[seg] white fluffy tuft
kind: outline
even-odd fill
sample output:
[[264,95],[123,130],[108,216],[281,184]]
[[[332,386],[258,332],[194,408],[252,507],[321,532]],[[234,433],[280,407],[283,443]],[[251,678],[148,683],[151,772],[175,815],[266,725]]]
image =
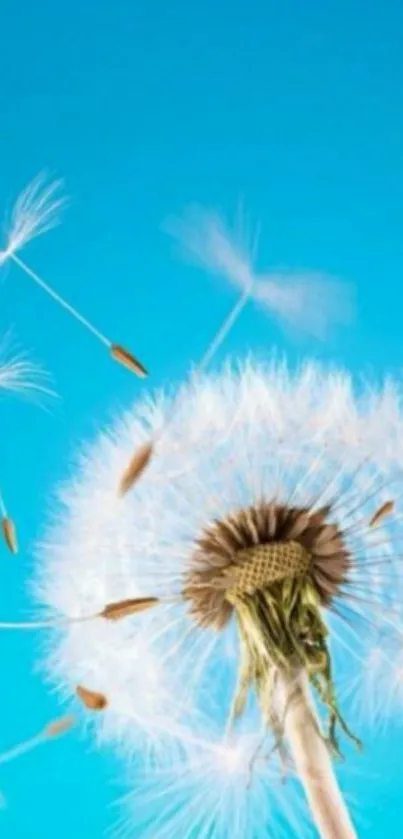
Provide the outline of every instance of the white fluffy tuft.
[[[354,667],[357,692],[366,680],[358,643],[370,626],[382,626],[387,634],[395,590],[393,573],[398,564],[402,537],[402,470],[403,458],[401,397],[395,389],[391,412],[391,388],[356,395],[349,374],[336,370],[327,372],[310,363],[293,373],[277,361],[260,366],[250,361],[239,367],[226,366],[220,374],[198,378],[182,389],[180,404],[160,441],[147,471],[124,500],[116,498],[119,479],[135,449],[159,431],[172,412],[170,399],[163,396],[136,404],[81,452],[70,477],[60,488],[50,527],[39,550],[36,598],[46,616],[82,616],[96,613],[108,602],[136,596],[170,596],[178,593],[195,538],[211,520],[264,496],[297,505],[335,503],[332,519],[342,528],[355,564],[352,589],[347,588],[337,607],[347,624],[332,614],[330,624],[336,663],[336,684],[347,666]],[[168,752],[173,760],[185,752],[190,760],[187,783],[195,783],[201,772],[200,743],[209,741],[212,721],[222,738],[237,671],[237,635],[231,622],[221,634],[195,627],[181,603],[168,603],[115,624],[98,620],[50,631],[45,665],[48,677],[66,699],[71,699],[77,682],[108,695],[109,709],[96,720],[98,739],[112,744],[120,751],[162,765]],[[372,530],[368,523],[378,507],[389,498],[395,501],[394,511]],[[245,725],[257,735],[259,716],[252,701],[248,706]],[[214,775],[211,766],[204,780],[213,795]],[[229,818],[231,796],[222,804]],[[385,689],[379,681],[372,684],[373,692]],[[354,723],[343,705],[350,727]]]
[[251,296],[260,306],[276,317],[286,326],[290,326],[323,340],[332,326],[349,322],[353,311],[352,290],[349,284],[338,281],[323,274],[306,271],[274,270],[267,274],[259,275],[254,266],[254,252],[239,242],[237,237],[232,234],[218,214],[194,208],[183,219],[171,220],[166,229],[179,243],[184,254],[194,260],[203,268],[221,277]]
[[19,195],[12,209],[7,227],[7,244],[1,255],[2,262],[20,250],[31,240],[55,227],[59,222],[59,216],[66,203],[66,198],[59,193],[64,181],[58,180],[48,183],[45,174],[41,173],[28,184]]
[[0,344],[0,390],[11,392],[29,398],[52,397],[56,395],[50,386],[51,381],[48,372],[40,365],[34,362],[26,351],[20,350],[13,343],[10,333],[6,335]]
[[262,742],[261,734],[242,732],[230,743],[218,743],[206,739],[189,758],[176,760],[170,765],[138,773],[127,797],[120,802],[122,814],[113,833],[114,839],[124,839],[133,836],[133,823],[136,823],[136,836],[142,839],[191,839],[196,835],[205,839],[209,836],[216,836],[222,839],[259,839],[263,834],[270,839],[286,839],[289,835],[310,836],[307,814],[292,777],[286,787],[281,782],[281,777],[268,756],[273,745],[270,741]]
[[[300,504],[338,499],[333,516],[347,532],[347,540],[356,562],[355,578],[363,593],[362,601],[345,603],[367,615],[366,597],[386,598],[392,594],[386,575],[399,553],[403,448],[401,437],[401,411],[386,419],[385,404],[389,399],[388,391],[356,398],[348,375],[337,371],[326,373],[309,363],[292,375],[284,365],[275,363],[259,367],[248,362],[238,371],[228,367],[219,375],[199,379],[182,392],[180,407],[159,444],[152,463],[132,492],[119,501],[116,492],[120,477],[135,448],[161,429],[165,414],[170,415],[170,400],[163,397],[136,405],[81,453],[70,480],[60,488],[51,526],[39,551],[37,597],[47,614],[54,616],[77,616],[97,613],[107,602],[143,595],[171,596],[178,593],[194,539],[210,521],[265,495]],[[155,741],[210,708],[224,720],[236,667],[236,637],[231,627],[220,636],[194,628],[181,604],[168,603],[141,616],[112,625],[99,621],[75,625],[51,636],[52,650],[48,663],[49,675],[68,697],[78,681],[109,695],[111,709],[100,721],[101,733],[109,739],[134,743],[140,731]],[[367,525],[377,506],[390,496],[395,500],[395,512],[373,531]],[[373,562],[381,551],[385,559],[382,574]],[[381,610],[375,605],[370,620],[377,620]],[[217,691],[217,680],[227,682],[224,690]]]

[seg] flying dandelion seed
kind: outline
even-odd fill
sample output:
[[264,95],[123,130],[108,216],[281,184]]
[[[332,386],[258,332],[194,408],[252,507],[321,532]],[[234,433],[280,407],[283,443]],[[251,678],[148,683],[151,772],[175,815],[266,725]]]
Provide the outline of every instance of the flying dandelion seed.
[[18,348],[12,338],[11,333],[7,333],[0,343],[0,390],[26,398],[56,397],[56,393],[50,386],[51,382],[50,375],[43,367],[32,360],[29,353]]
[[[250,299],[257,301],[265,311],[280,321],[303,332],[323,338],[334,324],[347,322],[352,314],[351,288],[324,275],[305,272],[278,271],[266,276],[258,275],[253,266],[256,247],[247,248],[239,243],[236,237],[231,234],[223,221],[217,214],[196,208],[183,219],[172,220],[166,224],[167,231],[179,242],[185,255],[195,259],[205,270],[219,275],[240,290],[240,294],[230,311],[214,335],[193,373],[194,376],[205,371]],[[165,425],[160,428],[154,439],[144,443],[131,456],[119,481],[118,492],[123,496],[141,476],[155,453],[155,446],[176,411],[175,404],[170,415],[165,418]]]
[[249,297],[283,324],[321,339],[327,337],[330,327],[338,323],[346,324],[352,316],[352,290],[349,285],[317,272],[279,269],[266,274],[257,273],[254,264],[256,247],[247,247],[240,237],[232,233],[219,214],[195,207],[184,218],[171,220],[166,226],[169,233],[176,239],[185,255],[195,261],[204,269],[225,279],[244,293],[239,305],[242,309]]
[[[32,361],[30,357],[26,352],[16,349],[12,342],[10,333],[7,333],[0,344],[0,390],[30,399],[41,400],[48,397],[56,397],[56,392],[50,388],[50,378],[47,372],[40,366]],[[3,496],[0,492],[1,529],[4,541],[9,551],[15,555],[18,549],[15,524],[8,514]]]
[[[173,404],[163,395],[134,407],[88,447],[71,482],[61,488],[53,525],[40,549],[37,594],[52,650],[47,659],[47,672],[65,699],[72,696],[74,685],[83,684],[108,697],[108,708],[93,721],[101,741],[113,742],[119,750],[140,752],[158,762],[182,747],[191,758],[208,737],[202,720],[217,719],[221,733],[216,745],[230,743],[241,723],[260,722],[272,734],[278,756],[292,757],[318,829],[323,839],[349,839],[356,835],[335,779],[332,761],[350,741],[358,746],[360,734],[353,715],[354,697],[342,703],[338,683],[339,652],[357,668],[358,641],[371,630],[387,633],[399,616],[392,596],[402,537],[402,487],[401,408],[393,410],[390,385],[377,392],[357,394],[349,375],[338,370],[326,372],[309,362],[292,374],[278,359],[263,366],[251,360],[239,366],[226,365],[219,374],[194,377]],[[136,442],[139,447],[164,425],[165,418],[170,418],[155,457],[144,471],[134,494],[118,500],[115,490]],[[231,818],[229,799],[222,800],[220,812],[223,823]],[[117,604],[119,620],[104,619],[110,605]],[[202,819],[203,797],[195,805],[195,825]],[[204,784],[215,786],[214,771],[205,774]],[[148,604],[144,611],[129,606],[135,600]],[[357,678],[356,693],[364,688]],[[166,839],[177,835],[176,825]]]
[[112,358],[141,377],[148,375],[146,369],[136,357],[121,345],[112,342],[26,263],[18,254],[30,241],[55,227],[59,222],[59,216],[66,204],[66,198],[60,195],[60,190],[63,182],[59,179],[47,185],[45,175],[39,175],[24,189],[17,199],[13,209],[8,223],[6,247],[0,254],[0,265],[5,264],[9,259],[13,262],[51,298],[74,318],[102,343],[107,347]]

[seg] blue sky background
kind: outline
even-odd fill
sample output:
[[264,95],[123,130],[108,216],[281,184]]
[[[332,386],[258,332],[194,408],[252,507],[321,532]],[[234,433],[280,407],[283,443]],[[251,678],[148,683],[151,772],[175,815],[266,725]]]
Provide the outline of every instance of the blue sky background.
[[[155,386],[184,375],[190,361],[198,358],[233,299],[233,292],[179,261],[161,224],[193,201],[217,207],[232,218],[240,201],[261,230],[259,266],[282,264],[328,271],[355,283],[359,303],[354,327],[325,346],[283,338],[276,326],[250,305],[221,352],[269,351],[273,344],[286,347],[292,359],[305,352],[343,364],[354,370],[400,373],[403,364],[402,321],[403,236],[403,12],[398,0],[363,4],[355,0],[234,2],[72,0],[68,3],[15,1],[2,7],[0,42],[0,204],[5,210],[22,186],[44,167],[64,177],[72,202],[62,227],[31,244],[24,257],[113,339],[129,345],[149,366]],[[101,346],[51,302],[15,268],[3,272],[0,288],[0,331],[13,327],[17,338],[50,368],[63,401],[53,415],[10,399],[2,399],[1,483],[19,528],[22,551],[16,559],[1,551],[0,617],[13,618],[31,609],[28,585],[33,565],[32,546],[40,532],[52,486],[67,473],[70,452],[117,408],[143,392],[145,385],[111,362]],[[0,784],[9,805],[0,815],[1,839],[99,838],[116,817],[109,807],[121,790],[121,766],[111,754],[97,754],[88,740],[76,733],[0,770]],[[2,678],[0,697],[0,750],[37,730],[59,708],[35,669],[40,639],[34,635],[0,635]],[[352,768],[352,791],[363,815],[361,837],[399,836],[403,829],[401,762],[403,735],[400,724],[373,743]]]

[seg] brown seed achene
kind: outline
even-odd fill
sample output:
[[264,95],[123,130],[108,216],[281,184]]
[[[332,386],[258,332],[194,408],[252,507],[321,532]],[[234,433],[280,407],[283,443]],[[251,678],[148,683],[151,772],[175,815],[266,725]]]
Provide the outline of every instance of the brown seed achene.
[[142,364],[133,354],[120,345],[116,344],[112,344],[110,347],[110,352],[112,357],[121,364],[126,367],[140,377],[144,377],[148,375],[146,368]]
[[159,604],[159,599],[155,597],[145,597],[147,598],[128,599],[107,604],[99,614],[99,616],[108,620],[112,620],[116,621],[140,612]]
[[80,685],[79,684],[76,688],[77,695],[88,709],[98,711],[104,710],[107,706],[108,702],[106,696],[100,692],[92,691]]
[[386,516],[393,512],[394,508],[394,502],[391,500],[389,500],[384,503],[376,510],[374,514],[370,520],[369,525],[370,527],[374,527]]
[[125,470],[120,480],[118,490],[120,496],[124,496],[131,488],[140,477],[150,462],[154,450],[153,443],[148,442],[140,446],[135,452]]
[[67,715],[54,720],[47,724],[44,730],[45,735],[49,737],[55,737],[59,736],[67,731],[74,725],[75,719],[72,715]]
[[17,548],[17,543],[15,527],[12,519],[7,517],[3,517],[1,522],[2,526],[3,537],[6,544],[11,553],[16,554],[18,549]]

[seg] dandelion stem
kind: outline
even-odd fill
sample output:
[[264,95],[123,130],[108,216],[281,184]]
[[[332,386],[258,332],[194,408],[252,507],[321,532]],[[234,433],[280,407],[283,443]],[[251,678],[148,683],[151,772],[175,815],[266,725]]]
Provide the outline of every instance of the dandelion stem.
[[17,255],[14,253],[10,253],[9,258],[54,300],[88,330],[100,341],[109,348],[112,343],[82,315],[63,298],[51,287]]
[[321,734],[318,720],[310,699],[304,677],[300,674],[291,678],[283,674],[278,678],[284,693],[284,701],[288,706],[285,721],[285,731],[294,759],[301,783],[304,789],[314,821],[321,839],[356,839],[357,835],[344,802],[333,770],[329,750]]

